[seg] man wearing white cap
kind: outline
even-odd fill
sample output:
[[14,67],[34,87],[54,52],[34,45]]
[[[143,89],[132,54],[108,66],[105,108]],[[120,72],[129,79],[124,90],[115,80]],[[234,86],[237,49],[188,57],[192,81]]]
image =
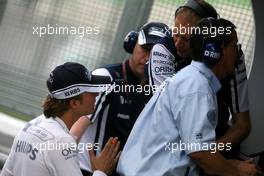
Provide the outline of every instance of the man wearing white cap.
[[[149,22],[141,27],[139,31],[130,31],[127,35],[124,40],[123,46],[126,52],[131,54],[128,59],[125,60],[121,63],[112,64],[104,66],[93,71],[94,74],[111,76],[114,86],[114,90],[106,96],[101,96],[97,104],[95,112],[90,119],[96,122],[87,129],[81,139],[81,143],[88,143],[86,142],[97,144],[102,148],[104,147],[110,137],[116,136],[120,142],[121,151],[125,144],[131,130],[138,116],[152,95],[152,91],[144,74],[144,67],[149,57],[150,51],[153,45],[157,43],[160,39],[169,35],[169,28],[166,24],[157,22]],[[91,169],[89,156],[83,153],[79,156],[81,169],[84,176],[90,176]]]

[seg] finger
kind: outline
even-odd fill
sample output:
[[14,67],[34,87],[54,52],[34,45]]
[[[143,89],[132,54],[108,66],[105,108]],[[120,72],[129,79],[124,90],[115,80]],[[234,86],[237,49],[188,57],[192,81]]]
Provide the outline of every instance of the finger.
[[258,175],[259,176],[264,176],[264,172],[261,171],[257,171]]
[[118,141],[116,145],[115,143],[114,146],[115,144],[114,149],[112,153],[112,158],[115,158],[118,153],[120,145],[120,141]]
[[120,157],[121,153],[121,152],[120,150],[117,156],[116,154],[116,158],[115,156],[114,160],[115,165],[118,161]]
[[244,162],[251,164],[255,163],[254,162],[251,158],[250,160],[245,160]]
[[118,140],[117,136],[116,138],[115,136],[112,140],[110,145],[109,150],[107,153],[108,154],[107,157],[108,157],[115,158],[113,157],[112,157],[114,150],[117,144],[116,144]]
[[90,160],[94,160],[96,156],[95,157],[95,152],[93,148],[90,150],[88,150],[89,156],[90,156]]
[[111,142],[112,144],[113,137],[110,137],[108,141],[104,147],[101,153],[101,155],[104,155],[108,153],[111,147]]
[[263,169],[256,164],[255,167],[257,170],[262,171]]
[[118,138],[116,137],[114,138],[113,139],[111,143],[113,144],[116,144],[118,142]]
[[257,165],[256,164],[257,173],[261,174],[259,175],[264,175],[263,169]]
[[89,150],[88,151],[90,158],[91,167],[94,172],[95,168],[94,164],[96,160],[95,152],[93,148]]

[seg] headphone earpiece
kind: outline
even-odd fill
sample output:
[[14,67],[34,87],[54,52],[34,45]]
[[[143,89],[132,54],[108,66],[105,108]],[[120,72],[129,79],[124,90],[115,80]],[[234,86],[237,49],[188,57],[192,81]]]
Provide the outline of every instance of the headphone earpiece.
[[152,47],[155,44],[160,41],[161,38],[168,37],[170,36],[169,28],[166,24],[158,22],[150,22],[145,24],[140,28],[139,32],[135,31],[130,31],[126,36],[124,40],[123,46],[126,52],[130,53],[132,54],[135,47],[137,43],[142,46],[143,45],[147,45]]
[[[204,37],[203,40],[202,48],[201,53],[203,60],[204,64],[208,66],[213,66],[217,64],[220,60],[223,54],[223,48],[224,44],[223,41],[219,35],[218,33],[217,36],[212,37]],[[218,27],[219,25],[219,24],[218,20],[211,17],[208,17],[207,19],[209,23],[209,27]]]
[[202,56],[204,64],[208,66],[213,66],[217,64],[220,60],[222,56],[223,52],[223,42],[218,40],[213,40],[204,38],[202,50]]
[[139,33],[135,31],[130,31],[126,36],[124,40],[123,47],[125,50],[127,52],[132,54],[134,49],[137,42]]

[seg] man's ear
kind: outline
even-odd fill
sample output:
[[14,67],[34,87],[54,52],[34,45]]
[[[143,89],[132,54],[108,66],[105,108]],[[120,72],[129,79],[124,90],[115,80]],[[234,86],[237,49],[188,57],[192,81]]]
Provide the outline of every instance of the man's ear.
[[74,109],[78,108],[79,104],[80,106],[80,101],[75,99],[71,99],[73,100],[69,100],[71,101],[69,102],[70,108]]

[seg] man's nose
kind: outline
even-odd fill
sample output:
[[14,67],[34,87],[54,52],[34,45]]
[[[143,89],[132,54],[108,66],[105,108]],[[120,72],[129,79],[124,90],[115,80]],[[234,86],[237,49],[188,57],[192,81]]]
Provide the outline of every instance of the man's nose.
[[142,56],[141,62],[144,64],[149,60],[150,52],[145,52],[143,58]]
[[175,46],[178,47],[182,47],[183,46],[183,42],[181,37],[177,37],[175,42]]

